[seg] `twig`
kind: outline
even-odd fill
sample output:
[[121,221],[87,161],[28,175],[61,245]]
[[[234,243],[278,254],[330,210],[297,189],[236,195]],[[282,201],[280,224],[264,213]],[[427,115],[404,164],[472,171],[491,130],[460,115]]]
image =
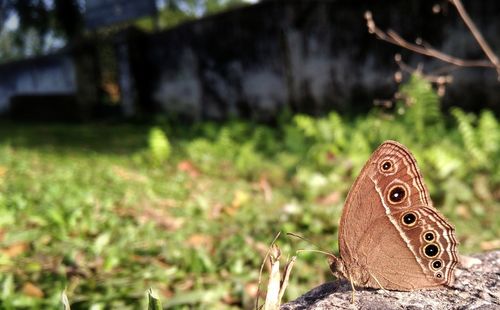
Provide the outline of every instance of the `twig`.
[[480,46],[483,51],[496,69],[498,74],[498,78],[500,81],[500,63],[498,58],[484,38],[464,8],[462,2],[459,0],[449,0],[456,8],[460,16]]
[[389,29],[387,33],[378,28],[375,23],[371,12],[369,11],[364,13],[369,32],[374,34],[377,38],[392,44],[402,47],[420,54],[435,58],[453,65],[463,67],[477,67],[496,68],[496,65],[490,61],[486,60],[468,60],[452,56],[444,53],[431,47],[430,45],[414,44],[407,41],[394,31]]
[[[460,0],[448,0],[457,10],[459,15],[468,28],[471,33],[486,56],[489,60],[469,60],[456,57],[450,55],[442,52],[434,48],[428,43],[419,38],[413,43],[406,40],[393,30],[382,31],[375,23],[371,11],[366,11],[364,15],[369,33],[373,34],[379,39],[414,52],[423,55],[435,58],[452,65],[440,68],[432,74],[424,74],[420,68],[415,69],[409,66],[401,60],[401,55],[396,53],[395,60],[398,65],[400,70],[395,73],[394,78],[399,83],[402,79],[402,72],[415,73],[419,74],[425,79],[437,86],[437,91],[439,96],[444,96],[446,89],[446,85],[451,83],[453,79],[448,73],[456,69],[456,67],[473,67],[494,68],[497,72],[497,80],[500,81],[500,61],[484,38],[468,14]],[[374,104],[386,106],[391,106],[392,100],[379,101]],[[440,9],[439,5],[434,5],[432,9],[434,13],[438,13]]]
[[421,68],[414,68],[404,62],[400,54],[396,54],[395,57],[395,61],[396,63],[399,67],[401,71],[411,74],[415,74],[415,73],[420,75],[431,83],[434,83],[440,85],[451,84],[454,78],[450,75],[442,74],[437,74],[429,73],[425,74],[423,73]]

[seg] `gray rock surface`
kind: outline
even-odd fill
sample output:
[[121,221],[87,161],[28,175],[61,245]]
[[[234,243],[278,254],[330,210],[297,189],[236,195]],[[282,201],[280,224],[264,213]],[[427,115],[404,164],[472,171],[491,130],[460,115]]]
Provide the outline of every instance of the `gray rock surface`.
[[500,250],[472,256],[477,260],[468,258],[466,263],[461,264],[470,266],[462,266],[457,269],[455,282],[451,287],[433,290],[425,290],[409,292],[402,292],[357,288],[355,295],[355,304],[351,303],[352,292],[350,283],[342,280],[323,284],[313,289],[294,301],[282,305],[281,310],[313,309],[317,310],[324,309],[444,309],[500,309]]

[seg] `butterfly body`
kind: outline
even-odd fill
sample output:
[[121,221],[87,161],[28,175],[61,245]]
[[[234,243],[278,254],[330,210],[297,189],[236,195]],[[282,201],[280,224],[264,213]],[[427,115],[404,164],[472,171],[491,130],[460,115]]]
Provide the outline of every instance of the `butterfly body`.
[[395,141],[386,141],[374,152],[362,170],[347,196],[339,227],[339,240],[340,258],[331,258],[330,267],[335,274],[349,280],[354,284],[363,287],[381,288],[404,291],[450,285],[453,281],[453,272],[458,260],[456,249],[457,243],[453,227],[433,206],[414,157],[407,148]]

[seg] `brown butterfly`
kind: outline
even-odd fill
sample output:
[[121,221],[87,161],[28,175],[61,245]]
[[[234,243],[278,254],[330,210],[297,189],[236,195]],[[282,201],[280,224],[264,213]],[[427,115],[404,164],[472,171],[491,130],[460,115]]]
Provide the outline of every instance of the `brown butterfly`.
[[450,285],[454,278],[454,270],[458,261],[454,228],[434,207],[414,157],[406,147],[396,141],[386,141],[375,150],[351,188],[346,200],[339,227],[339,241],[340,257],[333,256],[329,259],[330,267],[333,273],[350,281],[352,285],[375,288],[406,291]]

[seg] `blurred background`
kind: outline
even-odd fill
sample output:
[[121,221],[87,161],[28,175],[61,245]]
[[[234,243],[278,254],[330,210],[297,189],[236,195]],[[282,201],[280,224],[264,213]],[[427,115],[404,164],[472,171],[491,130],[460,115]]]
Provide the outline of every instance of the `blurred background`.
[[[456,226],[460,252],[467,254],[500,249],[500,85],[498,81],[500,46],[500,2],[463,0],[463,5],[478,29],[468,27],[456,7],[457,1],[390,0],[381,2],[357,0],[0,0],[0,307],[6,309],[29,308],[59,309],[64,289],[73,309],[140,309],[146,307],[145,291],[152,286],[167,309],[251,309],[257,294],[259,267],[276,232],[294,232],[311,240],[323,250],[337,253],[338,223],[347,191],[373,150],[386,139],[397,140],[410,148],[416,157],[436,207]],[[293,270],[285,299],[293,299],[325,281],[333,280],[324,256],[302,252]],[[314,244],[282,235],[278,241],[284,258]],[[491,48],[491,53],[476,39],[479,32]]]

